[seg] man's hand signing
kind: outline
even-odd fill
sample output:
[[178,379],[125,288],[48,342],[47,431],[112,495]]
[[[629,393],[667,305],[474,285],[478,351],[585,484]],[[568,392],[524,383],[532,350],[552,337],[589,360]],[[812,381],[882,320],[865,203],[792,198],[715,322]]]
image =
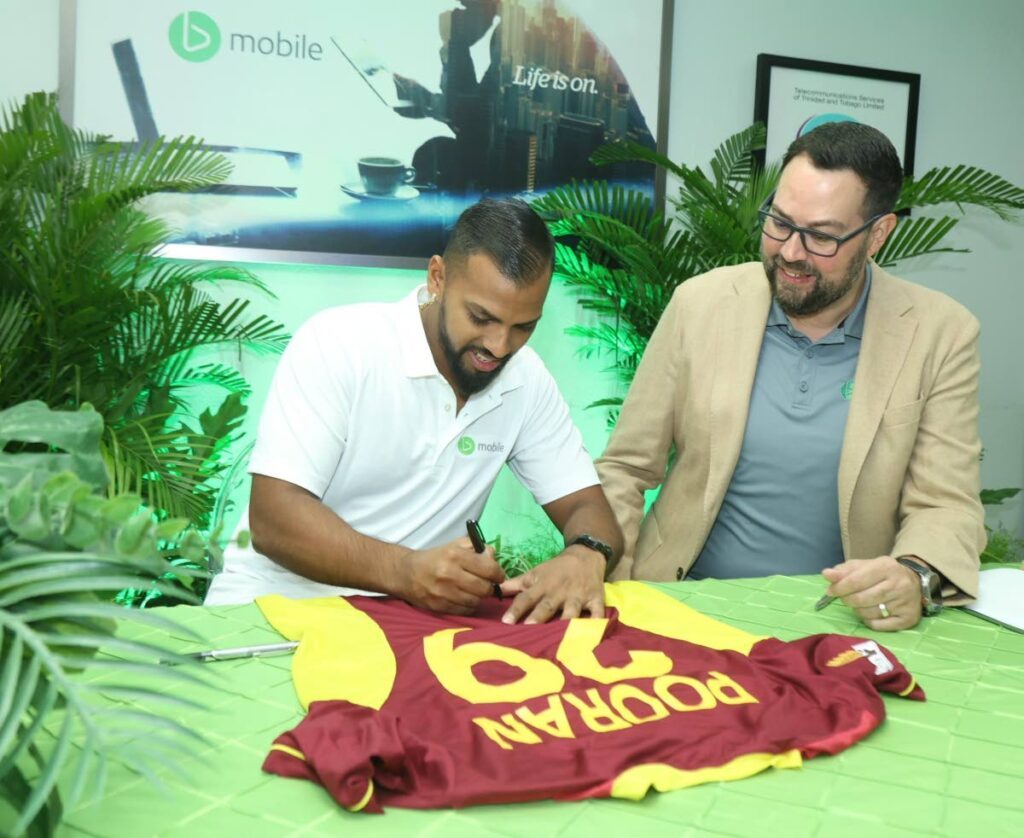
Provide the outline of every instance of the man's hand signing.
[[493,593],[495,584],[504,582],[505,574],[495,559],[493,547],[487,547],[483,553],[476,553],[468,537],[463,537],[430,550],[410,551],[402,565],[405,574],[400,585],[399,596],[412,604],[438,612],[466,615],[474,613],[481,599]]

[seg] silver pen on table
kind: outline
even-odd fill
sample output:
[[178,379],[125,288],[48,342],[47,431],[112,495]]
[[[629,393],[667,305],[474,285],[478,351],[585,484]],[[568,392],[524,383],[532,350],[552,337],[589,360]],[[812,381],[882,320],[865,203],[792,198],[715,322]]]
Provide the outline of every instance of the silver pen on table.
[[[180,656],[186,659],[205,663],[214,661],[261,657],[279,655],[291,653],[299,645],[297,641],[208,650],[192,653],[187,653]],[[162,663],[173,665],[180,662],[163,658]]]
[[825,594],[815,603],[814,608],[815,611],[820,611],[832,603],[836,598],[836,597]]

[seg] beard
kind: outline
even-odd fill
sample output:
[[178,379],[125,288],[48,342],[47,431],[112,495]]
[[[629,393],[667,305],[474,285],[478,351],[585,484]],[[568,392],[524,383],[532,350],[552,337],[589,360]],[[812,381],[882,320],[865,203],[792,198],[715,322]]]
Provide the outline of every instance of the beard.
[[482,371],[472,367],[472,361],[465,357],[473,351],[488,359],[493,357],[484,347],[470,344],[456,349],[447,330],[445,308],[442,301],[438,315],[439,335],[441,347],[459,393],[466,398],[482,390],[501,372],[512,355],[502,359],[493,371]]
[[[870,242],[867,238],[851,259],[844,274],[834,279],[828,279],[808,262],[787,263],[778,253],[772,257],[765,256],[762,250],[762,261],[773,297],[786,315],[793,316],[810,316],[818,313],[842,298],[852,289],[864,274]],[[815,280],[809,292],[778,281],[776,271],[786,269],[791,273],[812,276]]]

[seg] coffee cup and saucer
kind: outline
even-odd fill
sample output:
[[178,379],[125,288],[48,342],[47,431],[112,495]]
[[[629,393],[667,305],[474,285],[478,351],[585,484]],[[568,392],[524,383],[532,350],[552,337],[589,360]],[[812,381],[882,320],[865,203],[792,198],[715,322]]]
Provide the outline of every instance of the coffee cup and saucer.
[[360,181],[341,184],[341,190],[351,197],[362,200],[405,201],[418,197],[421,192],[409,183],[416,177],[415,169],[404,165],[401,161],[395,158],[378,156],[362,157],[358,162]]

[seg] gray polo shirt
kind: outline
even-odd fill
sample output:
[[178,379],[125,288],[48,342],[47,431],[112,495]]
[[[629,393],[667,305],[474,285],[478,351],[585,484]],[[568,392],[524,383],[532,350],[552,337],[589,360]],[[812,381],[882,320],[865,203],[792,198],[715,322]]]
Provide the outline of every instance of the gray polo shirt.
[[741,453],[718,517],[688,578],[734,578],[816,573],[843,560],[838,513],[838,468],[863,331],[866,302],[871,281],[871,264],[858,302],[846,321],[815,343],[794,328],[773,299],[761,348]]

